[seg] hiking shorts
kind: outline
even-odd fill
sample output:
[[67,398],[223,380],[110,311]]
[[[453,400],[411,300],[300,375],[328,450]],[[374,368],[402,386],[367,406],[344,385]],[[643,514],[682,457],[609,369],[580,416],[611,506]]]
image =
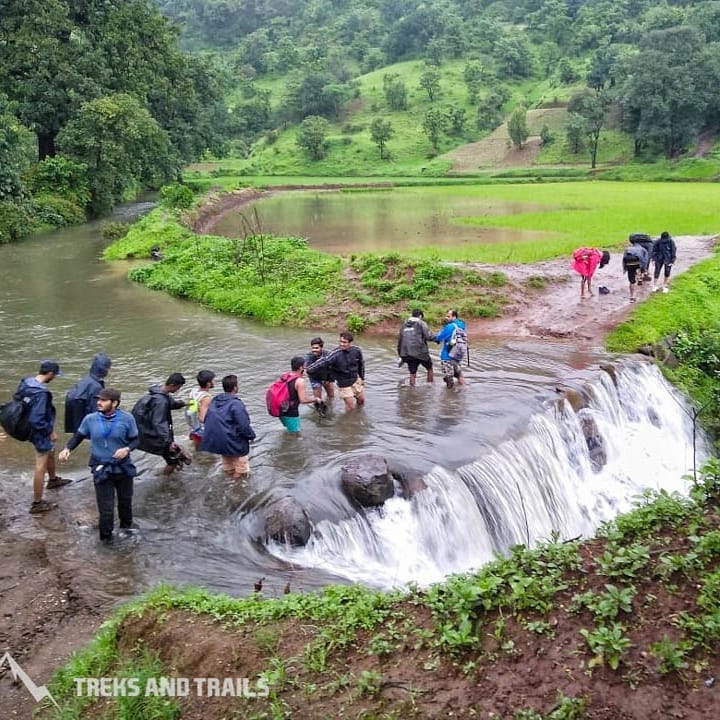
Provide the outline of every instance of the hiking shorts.
[[442,370],[443,377],[462,378],[462,373],[459,362],[456,360],[450,359],[448,360],[444,360],[441,362]]
[[402,357],[403,361],[407,364],[408,368],[410,374],[415,375],[417,372],[419,366],[423,367],[427,370],[431,370],[433,366],[432,361],[430,358],[422,360],[416,358],[410,357]]
[[671,273],[672,263],[663,263],[655,262],[654,273],[654,279],[657,280],[660,276],[661,267],[664,271],[664,277],[669,278]]
[[54,444],[49,435],[33,435],[31,438],[31,442],[35,450],[38,455],[44,455],[54,450]]
[[339,397],[343,399],[357,397],[363,394],[364,390],[364,383],[362,379],[358,378],[351,386],[345,387],[340,387],[338,390]]
[[298,416],[280,416],[280,420],[284,427],[291,433],[296,433],[300,432],[301,424],[301,418]]

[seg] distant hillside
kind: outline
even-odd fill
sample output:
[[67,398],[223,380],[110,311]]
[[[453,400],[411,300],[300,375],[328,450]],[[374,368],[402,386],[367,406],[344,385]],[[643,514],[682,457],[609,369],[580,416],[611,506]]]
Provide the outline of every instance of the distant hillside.
[[[311,0],[156,0],[160,9],[178,25],[181,43],[188,49],[214,54],[222,61],[234,89],[229,95],[236,131],[229,153],[245,173],[388,174],[463,172],[516,162],[555,165],[617,164],[632,159],[678,158],[693,151],[699,132],[715,133],[720,117],[720,101],[711,89],[720,79],[720,11],[712,0],[660,6],[648,0],[624,4],[602,0],[461,1]],[[507,153],[505,124],[512,111],[521,106],[528,109],[528,142]],[[303,134],[300,127],[307,117],[325,119]],[[546,143],[538,142],[543,123],[547,125]],[[313,135],[299,145],[298,135]],[[567,109],[549,113],[550,107]]]

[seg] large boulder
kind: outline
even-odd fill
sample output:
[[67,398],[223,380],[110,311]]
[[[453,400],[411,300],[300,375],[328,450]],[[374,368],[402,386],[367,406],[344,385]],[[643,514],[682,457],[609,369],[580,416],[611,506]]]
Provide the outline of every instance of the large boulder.
[[312,524],[305,510],[296,499],[290,496],[286,496],[270,501],[264,510],[265,520],[265,533],[267,537],[284,544],[295,546],[305,546],[312,533]]
[[392,475],[389,470],[387,462],[384,457],[368,454],[364,454],[352,459],[341,468],[341,480],[342,488],[349,497],[363,507],[380,506],[388,499],[394,495],[394,484]]

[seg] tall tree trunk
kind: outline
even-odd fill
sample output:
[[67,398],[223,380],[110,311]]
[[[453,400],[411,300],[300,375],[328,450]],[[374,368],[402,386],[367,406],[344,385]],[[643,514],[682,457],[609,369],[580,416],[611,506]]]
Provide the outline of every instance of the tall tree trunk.
[[56,153],[55,142],[56,132],[37,132],[38,148],[38,158],[40,162],[49,157],[55,157]]

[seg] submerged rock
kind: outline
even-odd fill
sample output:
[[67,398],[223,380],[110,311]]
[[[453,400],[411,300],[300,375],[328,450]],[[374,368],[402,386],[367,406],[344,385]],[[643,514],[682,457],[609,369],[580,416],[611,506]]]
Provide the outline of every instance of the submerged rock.
[[385,458],[376,455],[366,454],[355,457],[342,467],[341,481],[344,492],[352,499],[363,507],[370,507],[382,505],[388,499],[394,495],[394,483]]
[[286,496],[269,502],[264,510],[265,518],[265,532],[267,537],[284,544],[295,546],[305,546],[312,533],[312,524],[305,510],[296,499],[290,496]]
[[581,413],[579,418],[581,429],[585,438],[589,453],[591,464],[594,470],[598,471],[604,467],[607,462],[607,454],[603,438],[593,417],[586,413]]

